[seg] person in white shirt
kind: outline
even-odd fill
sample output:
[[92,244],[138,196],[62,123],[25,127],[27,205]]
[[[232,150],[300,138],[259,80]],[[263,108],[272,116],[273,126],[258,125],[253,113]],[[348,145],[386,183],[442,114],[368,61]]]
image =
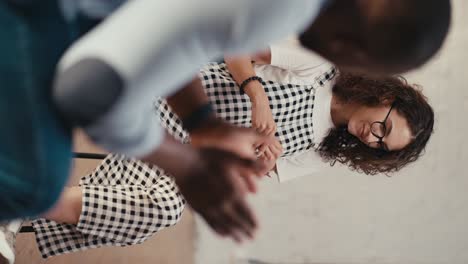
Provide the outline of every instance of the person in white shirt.
[[[351,168],[369,174],[395,172],[407,163],[416,159],[427,142],[433,127],[433,112],[421,93],[398,78],[371,79],[360,75],[350,75],[339,73],[333,65],[321,58],[306,52],[298,46],[296,40],[291,39],[272,46],[267,51],[252,57],[226,57],[226,63],[211,63],[201,69],[199,76],[218,116],[235,125],[255,128],[267,138],[257,146],[259,158],[269,165],[269,175],[276,175],[280,182],[311,174],[324,162],[322,158],[347,164]],[[37,244],[44,258],[84,249],[109,245],[120,246],[141,243],[163,228],[177,223],[184,209],[185,201],[170,176],[159,168],[119,155],[110,154],[94,171],[80,180],[80,187],[67,188],[57,207],[46,215],[49,220],[39,219],[32,222],[36,235]],[[189,135],[180,125],[180,121],[163,99],[157,99],[158,119],[178,141],[195,144],[219,144],[217,136],[227,131],[212,131]],[[360,106],[340,99],[342,94],[353,93],[360,100],[371,101],[370,106]],[[245,95],[241,92],[238,83],[252,75],[260,77],[262,81],[251,81],[244,87]],[[387,131],[379,144],[380,124],[386,117],[393,103],[393,108],[385,123]],[[409,103],[418,105],[416,113],[425,117],[415,123]],[[344,118],[348,118],[348,132],[344,131]],[[335,114],[339,112],[350,114],[345,116]],[[374,97],[382,93],[383,98]],[[343,85],[349,92],[343,90]]]

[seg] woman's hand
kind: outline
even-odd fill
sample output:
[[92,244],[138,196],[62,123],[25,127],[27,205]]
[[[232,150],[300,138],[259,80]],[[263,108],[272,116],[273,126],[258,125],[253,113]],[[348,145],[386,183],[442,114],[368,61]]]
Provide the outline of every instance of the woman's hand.
[[[252,104],[252,127],[259,133],[266,136],[274,135],[276,131],[276,124],[271,110],[269,104],[268,98],[264,92],[260,93],[251,96]],[[261,89],[263,92],[263,87],[254,87],[252,88]],[[255,84],[261,86],[261,84],[257,83]]]
[[[231,236],[236,241],[241,242],[245,237],[252,238],[257,227],[257,220],[246,199],[247,192],[256,192],[256,184],[255,179],[259,174],[262,164],[255,158],[252,143],[260,140],[254,131],[244,130],[237,130],[234,137],[237,147],[236,151],[240,151],[240,155],[233,152],[211,147],[195,147],[180,143],[167,134],[159,148],[141,159],[150,164],[156,164],[174,177],[181,193],[194,210],[199,213],[214,230],[221,235]],[[224,131],[229,131],[228,126],[214,120],[210,125],[205,123],[207,129],[217,126],[224,127]],[[241,155],[251,153],[251,158]]]
[[[247,83],[244,88],[244,92],[248,95],[252,104],[252,127],[263,135],[273,135],[276,131],[276,126],[269,104],[268,97],[261,82],[258,79]],[[227,67],[237,84],[241,84],[249,78],[256,75],[252,61],[253,58],[258,63],[270,63],[271,57],[271,53],[269,49],[267,51],[256,54],[254,57],[248,56],[225,57]]]
[[260,171],[261,175],[263,176],[267,175],[270,171],[274,170],[274,169],[276,165],[276,159],[272,160],[269,160],[264,157],[259,157],[259,161],[261,162],[264,169]]
[[258,159],[263,163],[264,168],[261,172],[262,176],[266,174],[274,168],[276,164],[276,160],[279,158],[283,151],[281,144],[275,136],[271,135],[272,136],[264,137],[259,141],[255,145]]
[[283,151],[282,145],[274,135],[272,135],[267,137],[263,137],[255,144],[257,156],[267,160],[275,160],[279,158]]

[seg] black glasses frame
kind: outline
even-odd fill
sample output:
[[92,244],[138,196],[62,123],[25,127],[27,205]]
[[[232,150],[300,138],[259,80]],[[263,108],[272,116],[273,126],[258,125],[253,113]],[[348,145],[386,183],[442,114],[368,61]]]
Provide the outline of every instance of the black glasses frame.
[[[367,144],[369,145],[373,143],[377,144],[379,149],[386,151],[390,151],[389,150],[385,144],[384,145],[383,139],[386,135],[387,130],[386,123],[387,120],[391,112],[395,105],[393,102],[386,116],[383,121],[376,121],[371,124],[371,134],[378,139],[378,141],[370,142]],[[382,131],[384,135],[379,135],[379,133],[375,131]]]

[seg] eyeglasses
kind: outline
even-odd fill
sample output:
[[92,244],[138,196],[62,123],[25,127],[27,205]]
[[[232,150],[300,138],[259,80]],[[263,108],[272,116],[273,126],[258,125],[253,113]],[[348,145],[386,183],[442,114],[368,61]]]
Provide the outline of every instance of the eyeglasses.
[[394,107],[395,103],[392,103],[391,107],[383,121],[376,121],[371,124],[371,134],[376,137],[379,141],[369,142],[368,145],[369,147],[376,148],[385,151],[389,151],[388,147],[386,145],[383,141],[383,139],[386,135],[387,130],[386,123],[387,120],[391,112]]

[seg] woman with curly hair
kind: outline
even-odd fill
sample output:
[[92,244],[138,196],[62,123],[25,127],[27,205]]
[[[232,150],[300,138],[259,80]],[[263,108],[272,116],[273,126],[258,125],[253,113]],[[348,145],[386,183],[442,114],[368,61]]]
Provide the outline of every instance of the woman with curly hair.
[[[225,63],[212,63],[200,70],[200,77],[217,116],[238,126],[253,127],[266,136],[263,141],[256,144],[259,158],[266,162],[269,176],[276,174],[280,181],[312,174],[324,160],[332,165],[337,162],[347,165],[350,169],[370,175],[381,173],[389,175],[399,170],[420,156],[433,130],[434,114],[432,109],[418,87],[410,85],[402,77],[389,77],[377,78],[338,72],[335,67],[322,59],[304,52],[290,41],[271,46],[268,51],[252,57],[225,57]],[[42,219],[32,221],[38,246],[43,258],[70,252],[109,245],[127,246],[143,242],[163,228],[176,224],[180,219],[185,203],[171,177],[157,167],[151,167],[137,160],[111,154],[93,172],[82,178],[80,186],[66,189],[57,205]],[[198,145],[211,145],[230,144],[223,141],[224,131],[194,131],[190,135],[182,128],[180,121],[164,100],[159,99],[156,105],[158,116],[169,132],[181,141]]]
[[[310,174],[317,170],[320,162],[325,161],[333,165],[337,162],[343,164],[356,171],[371,175],[380,174],[390,175],[417,159],[422,153],[433,131],[434,113],[418,85],[410,85],[402,76],[374,77],[358,74],[339,72],[331,65],[322,59],[301,52],[300,48],[292,48],[290,42],[282,45],[272,45],[269,50],[252,57],[244,57],[226,58],[227,66],[233,79],[242,87],[250,100],[247,110],[252,112],[244,122],[256,128],[258,132],[276,137],[285,150],[281,157],[273,162],[271,167],[277,172],[280,181]],[[239,114],[220,108],[217,113],[239,125]],[[301,91],[307,91],[310,95],[300,95]],[[250,60],[254,60],[256,64],[252,65]],[[221,83],[230,83],[227,81],[217,81]],[[229,96],[234,97],[232,90]],[[252,77],[259,76],[260,80]],[[239,89],[237,85],[232,89]]]
[[[352,169],[372,175],[380,173],[390,174],[399,170],[409,163],[417,160],[423,151],[433,131],[434,119],[433,110],[417,86],[409,85],[404,77],[385,77],[377,79],[359,75],[346,74],[342,73],[338,76],[333,89],[331,114],[337,124],[321,142],[317,151],[323,159],[332,163],[339,162],[347,165]],[[386,110],[385,118],[378,119],[383,116]]]

